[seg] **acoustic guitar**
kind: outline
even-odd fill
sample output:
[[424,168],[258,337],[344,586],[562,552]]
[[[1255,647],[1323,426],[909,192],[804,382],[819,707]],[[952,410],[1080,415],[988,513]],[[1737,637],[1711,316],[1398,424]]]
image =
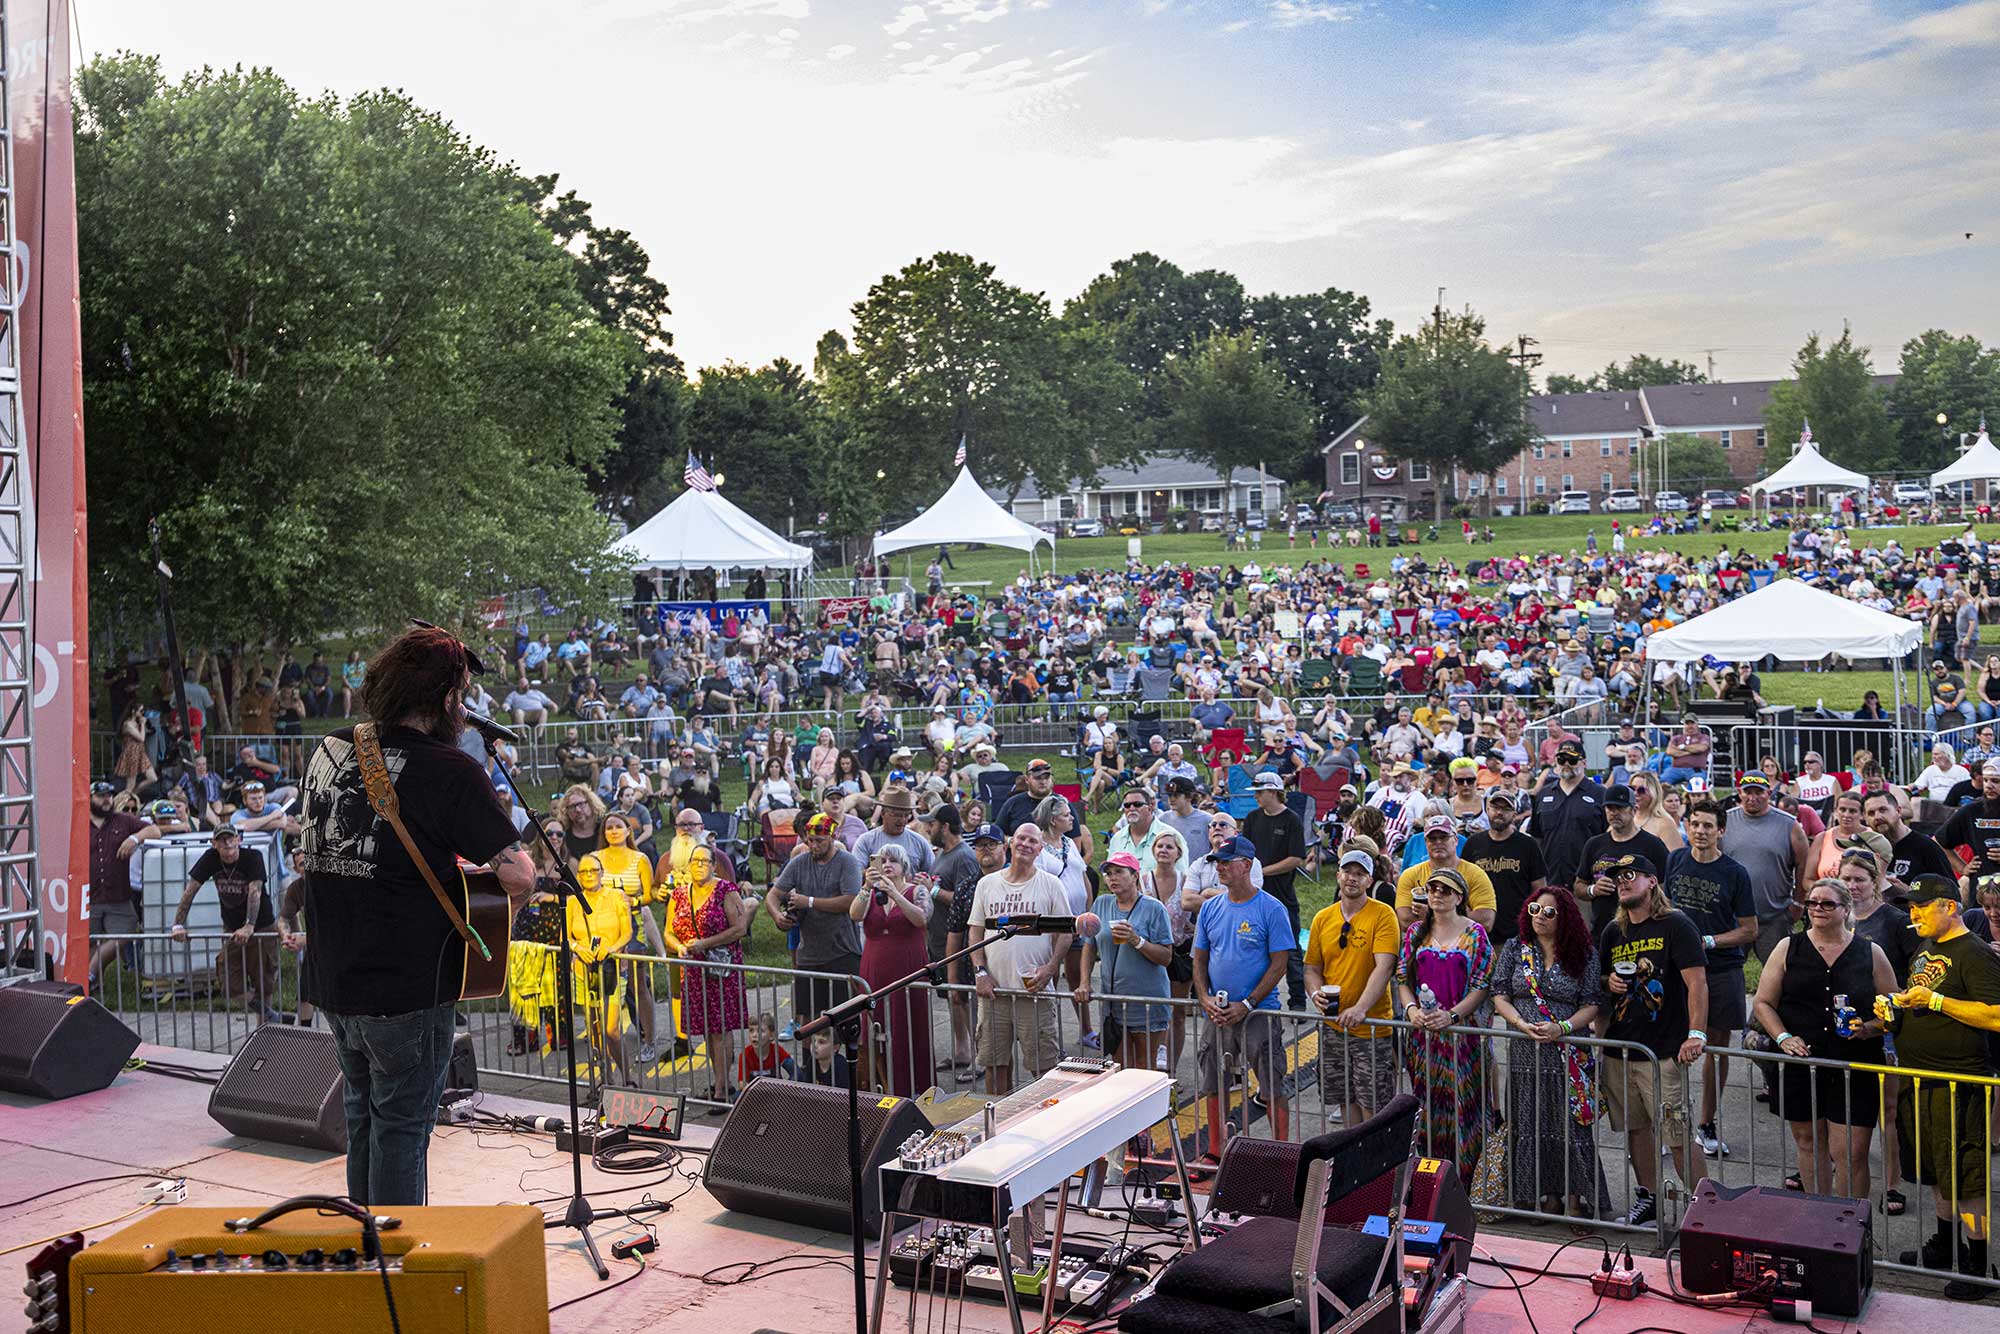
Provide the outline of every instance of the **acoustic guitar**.
[[465,923],[487,948],[485,957],[470,941],[463,942],[464,970],[459,999],[470,1000],[494,997],[505,994],[512,921],[508,898],[493,871],[463,863],[458,866],[462,890],[462,915]]

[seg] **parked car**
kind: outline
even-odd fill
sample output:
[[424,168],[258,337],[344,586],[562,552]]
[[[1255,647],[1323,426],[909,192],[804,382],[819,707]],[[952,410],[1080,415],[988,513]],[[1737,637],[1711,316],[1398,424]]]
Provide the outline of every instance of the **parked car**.
[[1591,498],[1588,492],[1581,491],[1563,491],[1558,497],[1553,512],[1557,514],[1591,514]]
[[1219,510],[1203,511],[1198,518],[1198,530],[1204,532],[1218,532],[1223,530],[1226,522],[1226,515]]
[[1655,491],[1653,499],[1654,509],[1658,512],[1685,512],[1690,506],[1685,496],[1674,490]]
[[1715,488],[1704,490],[1701,494],[1701,500],[1710,505],[1713,509],[1738,508],[1740,504],[1740,495],[1737,491]]
[[1312,505],[1305,502],[1299,502],[1294,505],[1292,513],[1293,522],[1297,525],[1303,527],[1318,523],[1318,517]]
[[1244,523],[1245,529],[1262,530],[1267,527],[1266,517],[1263,511],[1252,511],[1247,514]]
[[1076,537],[1102,537],[1106,530],[1103,523],[1100,519],[1086,518],[1073,521],[1071,525],[1071,536]]
[[1643,508],[1642,499],[1635,490],[1628,488],[1616,488],[1607,493],[1602,505],[1603,511],[1607,513],[1620,512],[1637,512]]
[[1328,525],[1345,527],[1362,525],[1363,517],[1358,506],[1352,503],[1341,502],[1328,505],[1325,514],[1325,520]]
[[1895,483],[1892,493],[1893,499],[1898,505],[1921,504],[1928,503],[1931,498],[1931,489],[1927,484],[1915,481],[1904,481]]
[[1120,536],[1136,536],[1141,535],[1140,521],[1134,516],[1123,519],[1117,531]]

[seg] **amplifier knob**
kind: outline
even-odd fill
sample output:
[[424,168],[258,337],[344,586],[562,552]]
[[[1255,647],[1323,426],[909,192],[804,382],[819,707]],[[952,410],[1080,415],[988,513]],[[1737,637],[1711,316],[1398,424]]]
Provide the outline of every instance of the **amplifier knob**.
[[358,1257],[358,1251],[351,1247],[341,1249],[335,1252],[331,1259],[333,1265],[342,1268],[354,1268]]
[[288,1267],[289,1260],[285,1253],[279,1250],[272,1249],[264,1252],[262,1258],[263,1267],[268,1270],[280,1270]]
[[302,1268],[319,1268],[325,1263],[325,1254],[320,1248],[309,1248],[300,1253],[297,1264]]

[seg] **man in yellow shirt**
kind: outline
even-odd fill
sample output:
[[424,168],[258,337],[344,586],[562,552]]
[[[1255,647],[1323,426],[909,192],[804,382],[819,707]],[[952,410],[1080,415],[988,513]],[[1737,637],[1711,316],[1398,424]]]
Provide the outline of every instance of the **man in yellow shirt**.
[[1482,868],[1462,861],[1458,855],[1460,844],[1456,823],[1449,816],[1433,815],[1424,825],[1424,835],[1427,858],[1404,871],[1397,882],[1395,911],[1404,930],[1416,921],[1418,914],[1414,898],[1415,889],[1426,884],[1435,870],[1452,869],[1465,879],[1469,890],[1468,915],[1489,931],[1495,919],[1497,900],[1491,881]]
[[1398,1068],[1393,1029],[1364,1022],[1368,1018],[1385,1019],[1390,1015],[1389,987],[1399,950],[1400,932],[1395,910],[1370,895],[1376,862],[1368,852],[1352,847],[1341,855],[1337,876],[1339,897],[1315,916],[1308,933],[1304,970],[1308,995],[1329,1020],[1320,1038],[1319,1065],[1323,1101],[1330,1106],[1337,1098],[1344,1109],[1345,1125],[1356,1126],[1395,1096]]
[[1413,722],[1434,737],[1444,727],[1454,725],[1456,721],[1441,692],[1432,692],[1425,702],[1413,712]]

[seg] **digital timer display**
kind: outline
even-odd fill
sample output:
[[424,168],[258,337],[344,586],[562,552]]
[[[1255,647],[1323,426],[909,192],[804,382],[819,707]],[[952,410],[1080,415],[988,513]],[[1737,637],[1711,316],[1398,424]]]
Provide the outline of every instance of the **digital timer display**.
[[606,1087],[600,1093],[600,1123],[606,1126],[619,1126],[643,1129],[663,1134],[670,1139],[678,1139],[681,1133],[684,1111],[684,1095],[659,1093],[634,1088]]

